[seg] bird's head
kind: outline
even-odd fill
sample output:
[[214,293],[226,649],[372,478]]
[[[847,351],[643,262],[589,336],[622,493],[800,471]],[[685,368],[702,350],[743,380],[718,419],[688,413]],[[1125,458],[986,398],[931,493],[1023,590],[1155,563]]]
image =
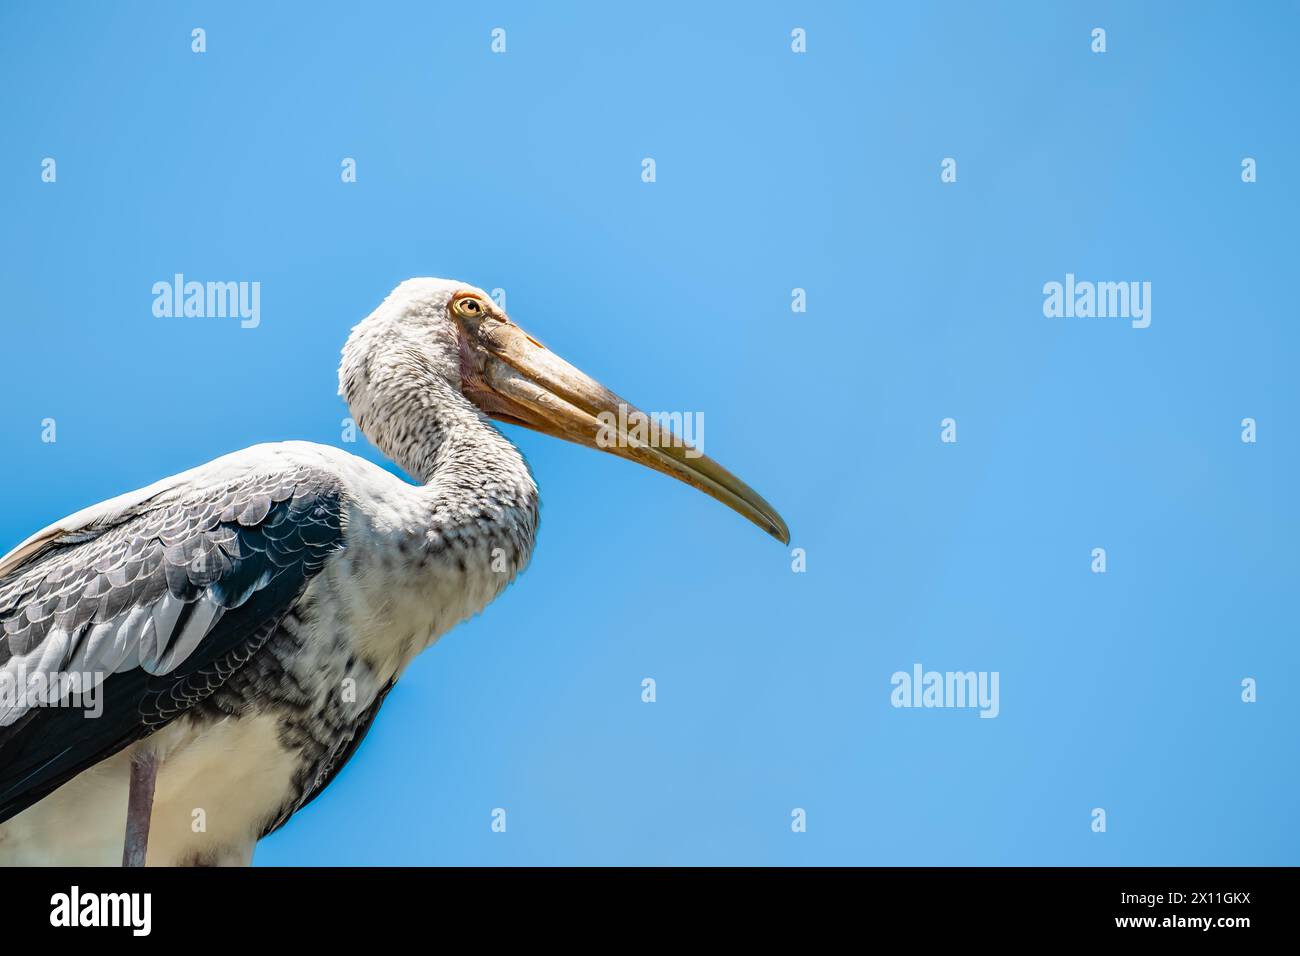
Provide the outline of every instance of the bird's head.
[[635,461],[686,483],[714,497],[784,543],[790,542],[787,526],[776,510],[749,486],[665,427],[659,418],[652,418],[546,348],[512,321],[485,291],[458,281],[439,279],[410,279],[398,286],[375,312],[355,328],[345,349],[339,389],[355,412],[373,400],[367,387],[387,365],[419,362],[490,417]]

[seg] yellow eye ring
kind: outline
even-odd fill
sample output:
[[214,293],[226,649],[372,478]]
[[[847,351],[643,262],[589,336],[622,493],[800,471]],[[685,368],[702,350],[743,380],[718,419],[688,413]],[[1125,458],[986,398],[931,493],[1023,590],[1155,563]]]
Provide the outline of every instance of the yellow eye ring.
[[452,307],[461,315],[468,318],[474,318],[481,317],[486,310],[486,306],[475,297],[471,296],[465,296],[455,300]]

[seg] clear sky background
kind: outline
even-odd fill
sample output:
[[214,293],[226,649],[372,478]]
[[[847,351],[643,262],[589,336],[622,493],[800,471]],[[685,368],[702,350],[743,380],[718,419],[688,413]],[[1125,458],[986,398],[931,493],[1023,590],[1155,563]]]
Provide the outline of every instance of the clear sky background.
[[[617,459],[511,428],[544,493],[540,537],[531,568],[485,614],[453,631],[409,669],[358,755],[323,796],[257,850],[259,864],[1296,864],[1298,771],[1296,292],[1298,7],[1293,3],[652,3],[6,3],[0,9],[0,286],[4,291],[1,551],[63,514],[249,444],[292,438],[342,444],[335,369],[346,332],[404,278],[432,274],[505,290],[513,318],[567,359],[646,409],[704,412],[706,450],[764,493],[785,515],[808,569],[796,575],[787,550],[706,496]],[[153,317],[151,286],[179,271],[191,279],[261,282],[261,323]],[[1001,714],[891,707],[891,674],[924,668],[999,672]],[[1066,277],[1152,283],[1152,323],[1044,317],[1042,286]],[[1241,182],[1242,158],[1257,159],[1258,183]],[[342,158],[356,159],[358,182],[340,182]],[[207,30],[207,53],[190,52],[193,27]],[[492,28],[506,29],[507,53],[490,52]],[[957,183],[939,181],[944,157],[957,160]],[[1090,51],[1092,28],[1106,28],[1107,52]],[[791,832],[791,809],[806,809],[807,833]],[[957,420],[957,443],[939,441],[945,417]],[[1258,680],[1258,702],[1242,702],[1242,679]],[[1107,573],[1090,572],[1095,547],[1107,549]],[[1258,442],[1242,443],[1244,417],[1257,419]],[[791,52],[793,28],[807,30],[807,53]],[[806,289],[807,313],[791,312],[793,288]],[[43,158],[57,160],[57,182],[41,182]],[[1092,809],[1106,809],[1107,833],[1092,832]],[[641,181],[642,158],[656,160],[657,182]],[[645,677],[657,681],[657,703],[640,700]],[[506,833],[489,828],[496,807],[507,809]]]

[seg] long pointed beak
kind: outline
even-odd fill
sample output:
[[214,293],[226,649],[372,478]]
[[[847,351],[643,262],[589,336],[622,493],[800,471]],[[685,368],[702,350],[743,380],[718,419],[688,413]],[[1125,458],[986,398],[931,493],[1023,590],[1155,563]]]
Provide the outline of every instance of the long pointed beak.
[[693,486],[733,509],[786,545],[790,539],[787,525],[775,509],[748,485],[668,429],[535,341],[515,324],[484,323],[476,337],[488,354],[482,374],[484,382],[499,401],[490,412],[494,417],[635,461]]

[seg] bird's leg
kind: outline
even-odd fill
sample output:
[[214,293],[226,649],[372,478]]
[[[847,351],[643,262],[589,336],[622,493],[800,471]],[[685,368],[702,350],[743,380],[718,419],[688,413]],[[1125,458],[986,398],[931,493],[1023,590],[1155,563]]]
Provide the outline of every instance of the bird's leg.
[[122,866],[127,867],[144,867],[146,857],[157,771],[157,757],[151,750],[141,749],[133,755],[131,761],[127,813]]

